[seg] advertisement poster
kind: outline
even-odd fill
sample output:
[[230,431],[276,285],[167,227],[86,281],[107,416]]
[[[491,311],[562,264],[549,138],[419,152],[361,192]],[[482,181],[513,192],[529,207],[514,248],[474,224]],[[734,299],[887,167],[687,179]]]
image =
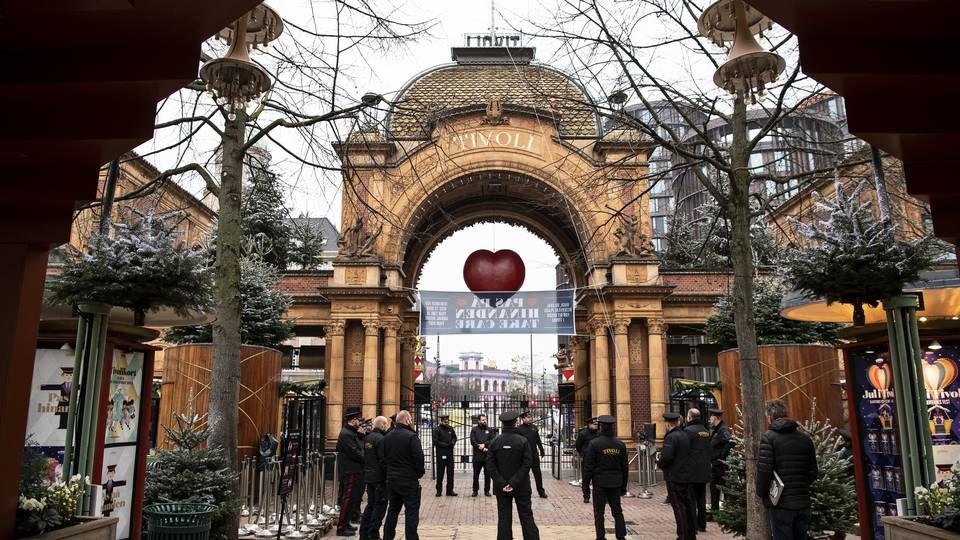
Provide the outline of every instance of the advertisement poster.
[[28,417],[27,435],[34,445],[48,448],[62,448],[65,443],[69,398],[73,380],[74,351],[57,349],[36,349]]
[[130,537],[130,520],[137,449],[135,445],[108,448],[104,449],[103,468],[101,472],[101,485],[103,489],[103,495],[102,516],[107,517],[118,517],[117,539],[125,539]]
[[[859,425],[866,478],[868,503],[872,511],[874,538],[885,539],[880,519],[886,515],[896,515],[896,500],[905,496],[903,482],[900,451],[896,429],[896,407],[889,354],[885,350],[872,353],[854,352],[849,355],[854,380],[852,390],[857,401],[857,421]],[[947,476],[952,465],[960,456],[960,383],[957,376],[960,363],[960,347],[944,345],[940,350],[926,352],[920,364],[927,395],[927,418],[934,447],[934,455],[938,476]]]
[[138,419],[140,399],[142,385],[143,353],[115,350],[110,382],[110,388],[107,397],[105,417],[106,426],[104,444],[109,445],[123,443],[136,443],[137,439],[139,419]]
[[555,290],[551,291],[521,291],[513,293],[485,293],[420,291],[420,332],[425,335],[458,334],[547,334],[574,335],[574,290]]

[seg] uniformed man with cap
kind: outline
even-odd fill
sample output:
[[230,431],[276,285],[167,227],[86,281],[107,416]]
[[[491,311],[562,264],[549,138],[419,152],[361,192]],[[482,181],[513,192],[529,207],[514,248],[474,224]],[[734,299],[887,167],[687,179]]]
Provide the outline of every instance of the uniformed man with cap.
[[506,411],[499,416],[503,426],[502,433],[493,440],[489,447],[487,467],[493,481],[498,511],[498,527],[497,540],[512,540],[512,504],[515,502],[521,527],[523,540],[539,540],[539,531],[534,520],[531,504],[531,490],[529,472],[533,457],[533,452],[527,439],[515,426],[519,415],[517,411]]
[[362,487],[360,483],[360,478],[365,462],[363,450],[358,433],[361,417],[359,410],[353,409],[345,413],[346,424],[340,432],[336,446],[339,472],[342,489],[339,504],[341,509],[337,525],[337,536],[355,536],[356,528],[351,525],[350,521],[358,513],[362,494]]
[[496,435],[496,430],[488,426],[487,422],[487,418],[485,414],[480,414],[477,418],[477,425],[472,428],[470,435],[471,444],[473,448],[473,475],[472,496],[477,498],[480,486],[479,479],[481,471],[484,477],[484,496],[491,496],[490,490],[491,480],[490,474],[486,470],[486,464],[490,443]]
[[531,471],[534,477],[539,497],[544,498],[548,498],[544,488],[540,463],[541,457],[545,455],[543,444],[537,428],[532,422],[532,417],[528,411],[523,411],[520,416],[521,424],[518,429],[526,436],[533,452],[533,461],[531,465]]
[[[580,459],[582,474],[583,468],[583,463],[584,453],[588,444],[598,435],[599,424],[598,423],[598,417],[592,417],[587,420],[587,425],[578,432],[575,443],[575,447]],[[590,502],[590,488],[589,483],[581,480],[581,488],[583,495],[583,500],[585,504]]]
[[687,423],[684,431],[690,438],[690,455],[688,460],[690,465],[690,480],[691,496],[696,506],[696,522],[698,531],[705,532],[707,519],[706,510],[706,485],[710,480],[712,451],[710,443],[711,437],[710,432],[701,421],[700,409],[692,408],[687,411]]
[[659,453],[657,464],[664,472],[664,479],[666,484],[668,499],[674,513],[678,540],[690,540],[696,538],[696,510],[690,495],[690,473],[688,461],[690,450],[690,437],[681,429],[680,415],[672,412],[665,412],[662,417],[666,421],[668,429],[663,441],[663,446]]
[[457,437],[454,429],[450,425],[448,414],[439,415],[440,423],[433,431],[433,444],[435,451],[437,468],[436,487],[436,496],[440,497],[442,493],[443,481],[446,472],[447,482],[446,496],[458,496],[454,491],[454,450]]
[[[719,510],[721,494],[719,487],[723,484],[727,469],[725,461],[729,456],[731,451],[735,444],[735,440],[729,428],[723,420],[723,410],[716,408],[712,408],[708,410],[711,429],[711,479],[710,484],[711,506],[711,513]],[[707,519],[713,519],[709,514]]]
[[600,425],[599,435],[590,442],[584,453],[584,484],[593,486],[593,500],[594,520],[597,540],[605,539],[604,515],[606,504],[610,505],[615,524],[615,533],[617,540],[624,540],[626,536],[626,528],[620,499],[627,492],[628,472],[628,458],[625,444],[614,436],[614,426],[616,419],[612,416],[604,415],[597,418]]

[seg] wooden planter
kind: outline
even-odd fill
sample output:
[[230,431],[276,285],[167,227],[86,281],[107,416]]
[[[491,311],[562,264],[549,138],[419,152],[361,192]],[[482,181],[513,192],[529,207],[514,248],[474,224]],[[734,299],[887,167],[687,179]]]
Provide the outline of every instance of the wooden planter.
[[950,531],[928,525],[922,524],[907,518],[892,516],[887,516],[882,518],[882,522],[884,526],[886,540],[915,540],[930,539],[953,540],[960,540],[960,534]]
[[116,536],[118,517],[110,517],[106,518],[82,518],[81,523],[71,526],[51,531],[35,537],[31,537],[31,540],[63,540],[67,539],[74,540],[114,540]]

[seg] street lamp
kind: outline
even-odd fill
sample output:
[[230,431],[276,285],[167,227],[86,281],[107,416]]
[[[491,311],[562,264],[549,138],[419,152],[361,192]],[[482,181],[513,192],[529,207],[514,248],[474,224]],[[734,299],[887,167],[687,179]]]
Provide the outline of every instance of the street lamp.
[[216,37],[226,40],[230,43],[230,49],[225,57],[212,59],[203,64],[200,69],[201,78],[220,104],[228,107],[232,119],[236,111],[244,108],[247,102],[257,99],[271,87],[270,75],[267,71],[250,60],[249,49],[265,45],[279,36],[283,29],[283,23],[278,13],[265,4],[261,4],[236,20],[231,26],[220,31]]

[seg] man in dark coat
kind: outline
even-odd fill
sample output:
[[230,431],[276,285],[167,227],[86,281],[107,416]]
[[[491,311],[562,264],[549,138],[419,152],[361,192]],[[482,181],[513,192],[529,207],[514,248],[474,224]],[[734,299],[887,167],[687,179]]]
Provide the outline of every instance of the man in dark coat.
[[541,457],[545,456],[543,444],[537,428],[532,422],[532,417],[527,410],[520,414],[521,424],[519,429],[524,436],[528,438],[533,454],[533,461],[531,465],[531,471],[534,477],[538,493],[540,498],[547,498],[543,483],[542,474],[540,465]]
[[487,425],[487,416],[482,414],[478,416],[478,424],[472,428],[470,435],[471,445],[473,449],[473,483],[472,496],[477,498],[479,490],[479,476],[482,471],[484,478],[484,496],[491,496],[490,490],[491,478],[489,474],[486,470],[486,465],[489,448],[490,443],[496,435],[496,431]]
[[490,443],[487,466],[493,480],[498,512],[498,527],[497,540],[512,540],[512,505],[516,503],[518,516],[521,526],[523,540],[539,540],[539,531],[535,523],[532,511],[529,472],[533,457],[533,452],[526,437],[515,427],[519,414],[515,411],[506,411],[499,416],[503,426],[502,433]]
[[359,533],[360,540],[372,540],[379,539],[379,530],[386,512],[387,505],[386,490],[386,465],[383,444],[383,440],[389,423],[388,419],[382,416],[377,416],[372,423],[372,431],[365,436],[363,440],[365,463],[363,476],[367,495],[367,504],[361,517]]
[[710,482],[711,512],[719,511],[721,494],[720,488],[723,484],[727,469],[725,461],[729,456],[731,451],[735,444],[735,440],[729,428],[722,418],[723,412],[720,408],[709,409],[709,420],[712,428],[711,433],[711,478]]
[[435,451],[437,471],[436,484],[436,496],[440,497],[442,493],[443,481],[446,472],[447,482],[446,496],[457,496],[458,494],[454,492],[454,450],[457,437],[454,429],[450,425],[448,415],[440,415],[440,425],[435,428],[433,432],[433,444]]
[[682,429],[680,423],[681,416],[677,413],[667,412],[662,415],[667,424],[667,432],[663,441],[663,446],[659,453],[657,464],[664,472],[664,479],[666,484],[668,499],[674,513],[678,540],[692,540],[696,538],[696,511],[694,503],[690,495],[690,467],[688,462],[690,450],[690,438]]
[[336,446],[339,471],[342,489],[339,503],[341,508],[337,526],[337,536],[354,536],[357,530],[350,524],[350,520],[360,503],[362,496],[362,487],[359,482],[365,462],[363,450],[358,433],[360,418],[360,412],[352,409],[345,414],[346,424],[340,432]]
[[597,417],[592,417],[587,420],[587,425],[578,432],[575,443],[575,448],[580,458],[581,468],[581,488],[583,496],[583,500],[585,504],[590,503],[590,487],[588,482],[583,482],[582,478],[584,453],[588,444],[598,435],[598,430],[599,426]]
[[[810,437],[798,430],[799,426],[795,420],[789,419],[785,403],[781,400],[773,400],[766,403],[766,415],[770,428],[761,437],[757,467],[757,492],[769,510],[770,529],[774,540],[806,540],[811,516],[811,496],[810,487],[818,476],[818,467],[814,445]],[[769,498],[770,486],[777,476],[784,486],[779,500],[775,505]]]
[[696,521],[698,531],[705,532],[707,519],[706,510],[706,485],[710,481],[712,450],[710,443],[710,433],[706,426],[701,422],[701,415],[699,409],[692,408],[687,411],[687,424],[683,431],[690,437],[690,452],[689,456],[691,497],[696,505]]
[[626,536],[626,528],[620,499],[627,492],[628,472],[628,458],[625,444],[614,436],[613,430],[616,419],[612,416],[605,415],[598,418],[600,426],[599,436],[592,440],[585,451],[584,474],[583,482],[593,485],[593,505],[596,536],[597,540],[603,540],[605,536],[604,517],[606,504],[610,505],[615,524],[615,533],[617,540],[624,540]]
[[382,443],[386,468],[386,479],[388,506],[383,532],[383,540],[394,540],[398,518],[401,508],[405,509],[405,518],[404,539],[409,540],[419,540],[418,529],[421,498],[420,478],[425,474],[425,460],[420,440],[412,426],[412,418],[408,411],[402,410],[397,414],[395,427],[384,438]]

